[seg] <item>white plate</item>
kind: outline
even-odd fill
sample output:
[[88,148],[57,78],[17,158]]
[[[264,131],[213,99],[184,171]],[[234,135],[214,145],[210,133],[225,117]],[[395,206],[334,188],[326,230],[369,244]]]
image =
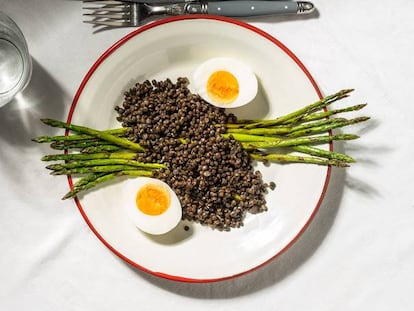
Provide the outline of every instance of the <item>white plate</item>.
[[[220,17],[191,16],[167,19],[144,26],[123,38],[104,53],[86,75],[74,99],[68,118],[68,122],[104,129],[118,127],[114,107],[121,104],[124,91],[130,88],[134,83],[149,79],[175,79],[180,76],[190,77],[196,66],[210,57],[233,57],[249,65],[257,75],[260,85],[260,91],[256,101],[235,111],[240,117],[269,118],[292,111],[320,99],[320,93],[313,79],[301,62],[280,42],[263,31],[242,22]],[[190,230],[184,231],[184,223],[179,225],[175,231],[165,237],[153,238],[138,231],[127,217],[123,207],[117,205],[117,198],[122,188],[122,182],[107,185],[75,199],[79,209],[90,228],[107,247],[121,258],[135,267],[158,276],[175,280],[193,282],[207,282],[232,278],[253,270],[267,263],[289,247],[305,229],[315,214],[321,202],[329,180],[330,169],[322,166],[298,164],[282,165],[274,164],[269,168],[258,165],[266,182],[275,181],[278,187],[267,196],[269,212],[247,216],[244,227],[227,232],[220,232],[195,224],[190,224]],[[329,150],[330,144],[323,147]]]

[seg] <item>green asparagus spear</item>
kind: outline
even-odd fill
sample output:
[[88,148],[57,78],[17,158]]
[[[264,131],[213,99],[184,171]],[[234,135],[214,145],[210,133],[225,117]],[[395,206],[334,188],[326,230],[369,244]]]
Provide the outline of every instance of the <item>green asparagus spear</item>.
[[129,171],[120,171],[107,174],[105,174],[94,179],[79,186],[75,187],[65,195],[62,199],[63,200],[71,198],[77,195],[78,193],[83,192],[92,188],[102,183],[113,179],[117,177],[124,176],[144,176],[148,177],[152,176],[152,172],[151,171],[131,170]]
[[55,127],[63,128],[83,134],[87,134],[101,139],[112,143],[115,145],[122,147],[140,152],[144,151],[144,148],[138,144],[131,141],[125,138],[121,138],[111,134],[105,133],[104,131],[100,131],[83,126],[76,125],[63,122],[57,120],[49,119],[41,119],[42,122],[50,126]]
[[302,156],[286,154],[266,154],[250,153],[250,156],[254,159],[262,161],[266,160],[267,161],[282,163],[304,163],[322,165],[329,165],[339,167],[347,167],[350,165],[337,159],[327,159],[308,156]]
[[143,169],[154,169],[167,168],[166,165],[155,163],[145,163],[134,160],[122,159],[92,159],[90,160],[79,160],[61,164],[53,164],[46,166],[47,169],[56,170],[70,169],[94,166],[107,165],[107,166],[112,165],[127,165],[132,166],[139,167]]
[[229,138],[232,137],[236,140],[240,142],[277,142],[281,140],[283,138],[270,136],[255,135],[239,133],[232,133],[226,134],[226,133],[221,135],[225,138]]
[[101,166],[80,167],[68,169],[64,169],[53,171],[49,174],[54,175],[65,175],[82,174],[86,174],[102,172],[109,172],[107,173],[114,172],[130,170],[137,170],[137,166],[121,165],[99,165]]
[[248,128],[250,129],[242,128],[228,128],[226,131],[227,134],[232,134],[234,133],[239,134],[260,135],[268,136],[279,135],[284,135],[289,133],[293,130],[291,126],[272,126],[274,127],[264,128]]
[[[260,141],[241,142],[243,148],[248,150],[255,149],[261,149],[281,147],[287,147],[300,145],[329,143],[335,140],[351,140],[359,138],[359,136],[351,134],[339,134],[337,135],[324,135],[308,137],[288,138],[282,138],[278,140]],[[238,139],[235,137],[236,141]]]
[[[84,134],[77,134],[79,135],[73,134],[75,135],[70,135],[48,136],[41,136],[33,139],[31,140],[35,142],[42,143],[60,141],[68,141],[81,140],[94,139],[95,137],[90,135]],[[113,129],[102,131],[106,133],[114,135],[119,136],[126,134],[131,129],[126,127],[124,128]]]
[[119,159],[134,160],[137,155],[136,153],[124,152],[113,153],[109,152],[104,152],[100,153],[84,153],[86,154],[80,153],[62,154],[46,155],[41,158],[42,161],[57,161],[61,160],[68,161],[82,160],[103,159]]
[[303,153],[315,156],[331,159],[335,159],[344,162],[351,163],[356,162],[352,157],[339,153],[318,148],[308,145],[299,145],[295,146],[291,146],[290,149]]
[[357,105],[344,108],[332,110],[325,111],[311,114],[303,116],[300,120],[302,122],[308,122],[323,119],[337,114],[346,112],[357,111],[364,108],[367,104],[361,104]]
[[113,143],[96,139],[87,139],[89,140],[75,141],[60,141],[52,142],[50,145],[51,148],[57,150],[81,149],[87,148],[90,147],[95,147],[112,145],[113,147]]
[[86,154],[92,154],[110,152],[119,152],[125,150],[123,147],[121,147],[113,145],[101,145],[99,146],[94,146],[86,147],[80,150],[81,153]]
[[[360,117],[354,119],[334,118],[316,121],[312,122],[302,123],[298,125],[292,126],[285,125],[283,126],[277,126],[262,128],[253,128],[249,129],[243,128],[233,129],[229,129],[225,132],[227,133],[248,134],[255,135],[271,136],[278,135],[284,135],[288,136],[292,135],[292,137],[304,136],[319,133],[326,132],[331,129],[345,126],[365,121],[369,119],[369,117]],[[310,134],[307,134],[309,130]]]
[[75,188],[77,188],[85,185],[97,179],[98,178],[103,176],[107,174],[108,173],[102,172],[104,173],[92,173],[78,180],[73,186]]
[[350,120],[346,119],[340,119],[339,121],[331,122],[323,122],[325,121],[318,122],[314,122],[316,123],[323,124],[309,127],[305,126],[309,124],[305,124],[302,126],[298,126],[292,129],[292,132],[286,135],[288,137],[298,137],[318,134],[323,133],[336,128],[340,128],[354,124],[366,121],[370,118],[368,117],[358,117]]

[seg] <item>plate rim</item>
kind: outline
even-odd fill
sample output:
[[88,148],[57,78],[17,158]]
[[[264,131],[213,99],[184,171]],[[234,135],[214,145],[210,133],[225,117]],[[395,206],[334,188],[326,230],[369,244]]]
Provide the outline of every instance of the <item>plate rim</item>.
[[[320,100],[323,96],[315,80],[303,63],[289,48],[276,38],[263,30],[255,26],[239,20],[227,17],[210,15],[195,14],[191,15],[169,17],[144,25],[137,29],[125,35],[105,50],[89,69],[82,80],[75,94],[71,104],[66,122],[70,124],[79,99],[86,85],[91,77],[103,61],[130,39],[150,29],[170,23],[178,22],[186,20],[209,20],[227,23],[247,29],[268,40],[282,50],[301,70],[305,75],[311,84]],[[312,212],[305,223],[295,236],[281,249],[268,259],[260,264],[241,272],[227,276],[211,278],[192,278],[168,274],[161,272],[151,270],[131,260],[113,247],[98,231],[89,219],[81,204],[80,199],[76,196],[74,201],[85,222],[98,239],[112,252],[126,263],[139,270],[157,277],[174,281],[190,283],[206,283],[222,281],[234,279],[258,270],[286,252],[299,239],[309,226],[315,217],[321,205],[326,194],[330,179],[332,168],[328,165],[324,183],[321,193]],[[73,189],[73,182],[72,177],[68,174],[67,179],[70,190]],[[333,151],[333,144],[329,142],[329,150]],[[65,135],[69,135],[69,130],[65,130]]]

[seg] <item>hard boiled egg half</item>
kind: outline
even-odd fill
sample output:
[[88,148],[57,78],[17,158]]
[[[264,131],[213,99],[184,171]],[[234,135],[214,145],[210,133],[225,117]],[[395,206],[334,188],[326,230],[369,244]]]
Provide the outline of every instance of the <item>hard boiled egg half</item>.
[[129,217],[136,227],[145,232],[150,234],[157,235],[163,234],[168,232],[175,228],[181,219],[182,215],[182,209],[178,198],[173,190],[164,182],[157,179],[146,177],[140,177],[131,179],[125,181],[123,203],[125,206]]
[[252,101],[256,96],[258,89],[258,82],[256,76],[252,70],[242,62],[231,58],[220,57],[210,59],[198,66],[195,71],[193,77],[193,82],[195,87],[195,91],[205,100],[211,104],[223,108],[234,108],[242,106]]

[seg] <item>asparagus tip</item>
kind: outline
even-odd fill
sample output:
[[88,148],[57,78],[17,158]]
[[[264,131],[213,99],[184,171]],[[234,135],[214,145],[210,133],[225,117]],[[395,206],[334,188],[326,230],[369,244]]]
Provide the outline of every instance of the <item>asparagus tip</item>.
[[343,168],[350,167],[350,165],[348,163],[340,162],[335,165],[335,166]]
[[359,139],[360,137],[359,135],[353,134],[337,134],[332,136],[333,140],[352,140]]
[[49,125],[52,120],[53,119],[47,118],[42,118],[39,120],[45,124]]
[[75,194],[71,191],[69,192],[62,197],[61,199],[64,200],[68,199],[73,198]]
[[363,122],[371,119],[371,117],[367,116],[363,116],[358,118],[362,121],[360,122]]
[[360,104],[355,106],[355,110],[359,110],[362,109],[368,105],[367,103],[362,103],[364,104]]
[[339,92],[342,94],[348,94],[354,91],[356,89],[352,88],[347,88],[349,89],[344,89],[341,91]]

